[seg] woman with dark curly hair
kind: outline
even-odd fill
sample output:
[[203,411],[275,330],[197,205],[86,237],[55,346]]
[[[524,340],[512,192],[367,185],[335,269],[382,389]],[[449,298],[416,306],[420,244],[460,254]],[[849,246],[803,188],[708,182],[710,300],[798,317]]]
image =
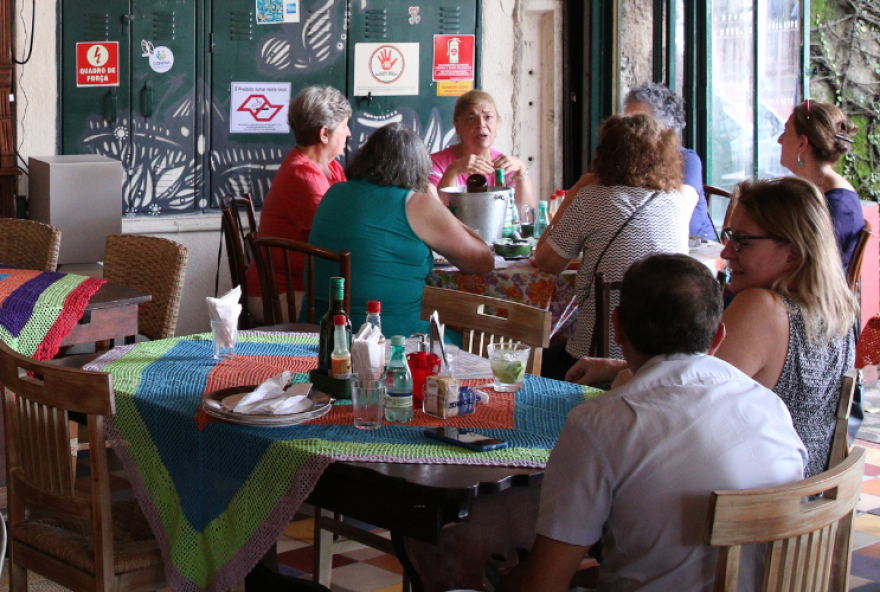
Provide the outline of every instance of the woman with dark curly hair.
[[833,104],[808,100],[795,107],[778,139],[781,149],[781,164],[795,175],[814,183],[824,195],[831,213],[836,238],[844,269],[848,266],[860,233],[864,225],[864,218],[858,194],[847,180],[832,168],[844,154],[850,153],[857,127],[849,121],[845,113]]
[[[594,273],[603,271],[608,281],[619,281],[631,263],[653,253],[688,253],[688,225],[695,203],[683,197],[679,190],[682,179],[682,159],[678,134],[647,115],[638,114],[630,116],[612,116],[601,127],[593,167],[596,182],[582,187],[573,199],[567,199],[538,243],[534,258],[535,265],[543,271],[558,273],[583,252],[578,277],[579,314],[574,335],[568,342],[553,346],[544,353],[542,375],[563,380],[566,372],[579,358],[588,354],[595,321],[590,301],[593,291]],[[611,355],[619,358],[619,347],[615,345]],[[617,306],[612,298],[611,307]]]

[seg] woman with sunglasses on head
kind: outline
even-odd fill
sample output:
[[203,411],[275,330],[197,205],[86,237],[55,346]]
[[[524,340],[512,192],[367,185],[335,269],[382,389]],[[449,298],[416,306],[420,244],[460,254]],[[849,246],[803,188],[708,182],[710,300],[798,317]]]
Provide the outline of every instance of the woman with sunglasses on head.
[[844,270],[848,266],[860,233],[865,224],[859,197],[851,184],[832,168],[842,156],[850,152],[857,127],[850,122],[842,110],[832,104],[808,100],[796,106],[787,122],[783,132],[778,139],[781,149],[781,164],[795,175],[813,182],[825,196],[831,215]]
[[[816,475],[826,468],[836,420],[836,412],[843,374],[853,367],[855,352],[853,330],[859,307],[847,285],[839,264],[833,228],[824,197],[812,183],[797,177],[740,183],[733,194],[739,200],[725,233],[729,239],[721,255],[728,260],[731,273],[729,288],[736,296],[721,318],[726,330],[726,337],[714,355],[727,361],[778,395],[789,408],[795,428],[809,452],[804,477]],[[626,367],[618,361],[583,358],[577,362],[567,376],[568,380],[585,383],[609,380]]]

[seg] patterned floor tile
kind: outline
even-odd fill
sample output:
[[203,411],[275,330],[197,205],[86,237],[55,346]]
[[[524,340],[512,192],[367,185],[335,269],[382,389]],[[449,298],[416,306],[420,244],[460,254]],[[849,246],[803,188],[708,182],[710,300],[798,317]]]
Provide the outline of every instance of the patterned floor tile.
[[849,591],[859,587],[863,585],[873,583],[868,580],[851,575],[850,580]]
[[364,548],[344,553],[343,555],[357,561],[363,562],[382,556],[386,555],[386,554],[376,549],[369,547],[364,547]]
[[856,507],[859,512],[868,512],[880,508],[880,496],[868,494],[863,492]]
[[[310,545],[304,547],[283,553],[278,554],[278,562],[286,566],[311,574],[313,571],[314,547]],[[349,565],[357,563],[356,561],[342,555],[337,554],[333,556],[332,566],[333,570]]]
[[876,516],[872,514],[863,514],[856,517],[855,522],[855,530],[860,532],[872,534],[880,537],[880,516]]
[[880,559],[857,553],[852,554],[851,574],[866,579],[873,581],[880,580]]
[[333,570],[330,589],[334,592],[371,592],[397,584],[402,581],[401,576],[383,569],[362,563],[358,563]]
[[865,464],[865,469],[864,474],[867,476],[880,476],[880,466],[873,465],[869,464]]
[[276,552],[279,554],[309,546],[309,543],[283,536],[276,542]]
[[314,541],[314,520],[310,518],[304,520],[300,520],[293,522],[284,530],[283,534],[287,537],[305,542],[311,545]]
[[387,570],[402,576],[403,574],[403,568],[396,556],[382,554],[381,556],[368,560],[365,563]]
[[862,486],[862,492],[872,495],[880,495],[880,478],[874,477],[863,481]]
[[863,547],[857,549],[857,553],[880,559],[880,542]]
[[880,582],[870,582],[870,583],[854,588],[850,587],[850,592],[880,592]]
[[880,536],[879,536],[856,530],[853,534],[853,544],[852,549],[855,550],[867,547],[880,543]]

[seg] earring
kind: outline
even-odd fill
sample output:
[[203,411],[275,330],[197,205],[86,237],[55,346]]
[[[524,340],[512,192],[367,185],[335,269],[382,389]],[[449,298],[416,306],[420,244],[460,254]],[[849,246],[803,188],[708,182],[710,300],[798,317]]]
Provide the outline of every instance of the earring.
[[801,158],[801,154],[799,152],[798,156],[797,165],[799,166],[803,166],[803,162]]

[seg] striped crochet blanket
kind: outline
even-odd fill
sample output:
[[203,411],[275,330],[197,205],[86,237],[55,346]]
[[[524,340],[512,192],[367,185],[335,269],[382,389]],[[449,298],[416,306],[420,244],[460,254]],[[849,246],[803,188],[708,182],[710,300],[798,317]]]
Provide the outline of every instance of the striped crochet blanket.
[[62,342],[82,316],[90,299],[106,280],[62,273],[33,271],[0,266],[0,338],[13,349],[22,354],[41,361],[52,359],[57,353]]
[[[582,402],[590,388],[528,376],[522,392],[511,394],[490,392],[491,403],[480,406],[475,414],[444,421],[417,412],[412,424],[388,425],[371,432],[354,429],[350,402],[337,403],[329,414],[306,424],[281,428],[247,427],[220,422],[200,422],[199,411],[203,394],[227,387],[258,383],[286,369],[294,372],[296,382],[308,382],[307,371],[316,365],[317,335],[241,332],[233,360],[213,360],[210,334],[150,342],[117,348],[86,368],[110,372],[114,379],[117,412],[107,426],[110,441],[121,456],[140,503],[162,547],[169,583],[177,591],[226,590],[244,577],[278,537],[331,461],[346,461],[463,464],[543,468],[569,411]],[[508,441],[510,448],[477,454],[424,438],[423,427],[437,425],[466,426]]]

